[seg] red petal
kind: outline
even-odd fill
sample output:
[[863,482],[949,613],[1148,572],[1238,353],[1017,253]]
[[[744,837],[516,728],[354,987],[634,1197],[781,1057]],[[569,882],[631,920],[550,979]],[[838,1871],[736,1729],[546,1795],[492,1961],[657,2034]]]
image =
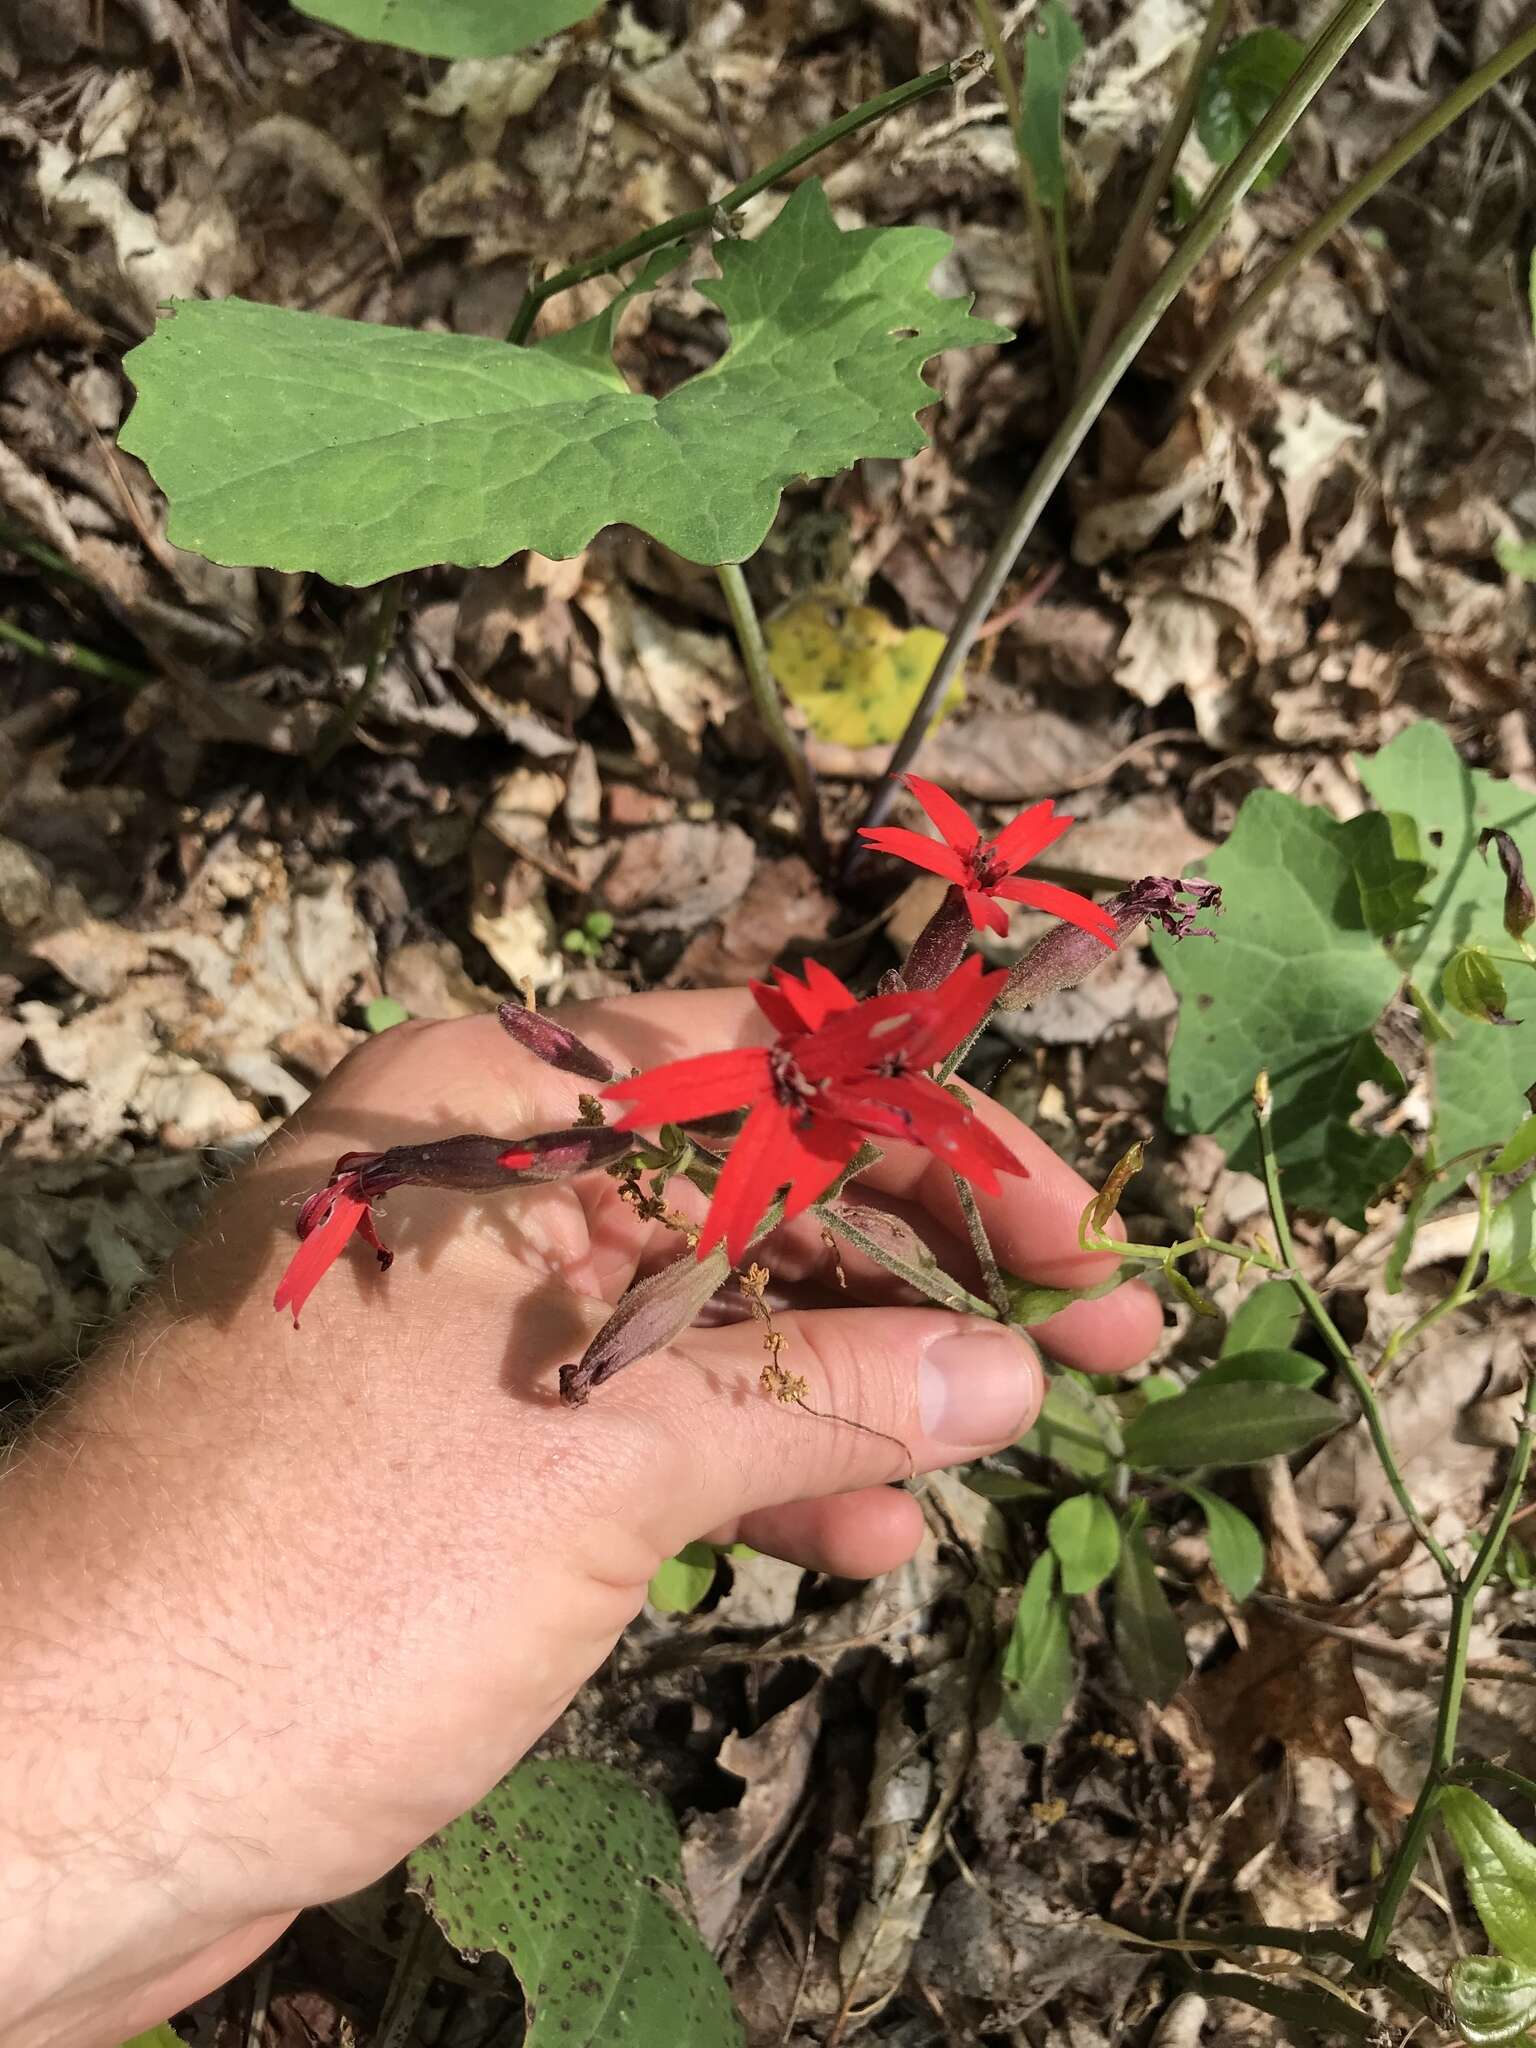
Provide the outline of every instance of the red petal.
[[812,958],[806,960],[802,972],[808,993],[818,1010],[811,1028],[817,1028],[830,1015],[857,1007],[857,999],[832,971],[816,960]]
[[862,1143],[863,1135],[858,1127],[817,1112],[804,1122],[791,1118],[788,1143],[791,1174],[786,1193],[785,1222],[789,1222],[818,1200],[852,1159]]
[[697,1249],[701,1259],[723,1240],[732,1265],[739,1263],[776,1192],[791,1173],[789,1117],[782,1105],[770,1099],[755,1106],[734,1142],[718,1181]]
[[612,1127],[624,1132],[670,1121],[686,1121],[746,1106],[761,1098],[771,1086],[766,1049],[746,1048],[719,1052],[667,1063],[627,1080],[615,1082],[601,1092],[604,1098],[631,1101],[634,1105]]
[[918,1068],[929,1067],[963,1042],[984,1018],[1000,994],[1009,974],[1006,968],[984,973],[981,957],[973,952],[938,987],[920,992],[926,999],[925,1013],[906,1050],[909,1065]]
[[869,847],[907,861],[911,864],[938,874],[952,883],[963,884],[969,880],[969,865],[956,851],[919,833],[899,827],[861,828],[860,835]]
[[980,842],[981,831],[963,808],[941,787],[910,772],[904,779],[907,788],[916,798],[947,844],[958,854],[965,856],[971,853]]
[[368,1202],[338,1188],[322,1220],[304,1237],[281,1278],[272,1301],[275,1310],[291,1307],[295,1329],[303,1306],[324,1274],[339,1256],[354,1233],[362,1226],[369,1241],[386,1258],[372,1228]]
[[999,885],[997,894],[1055,916],[1102,940],[1110,950],[1116,950],[1117,927],[1112,914],[1083,895],[1050,883],[1025,880],[1008,880]]
[[803,1031],[816,1029],[831,1013],[856,1007],[857,999],[830,970],[811,958],[805,962],[803,984],[783,969],[774,968],[776,988],[759,983],[750,984],[760,1009],[783,1038],[797,1035]]
[[786,989],[755,980],[749,983],[750,991],[762,1014],[780,1038],[791,1037],[806,1028],[795,1000]]
[[1008,915],[993,901],[989,892],[972,888],[963,892],[966,906],[973,926],[976,930],[989,929],[1000,936],[1006,936],[1008,929]]
[[991,843],[991,851],[1001,867],[1014,873],[1065,834],[1076,821],[1070,816],[1053,817],[1053,804],[1044,800],[1023,812],[1002,829]]
[[860,1109],[870,1124],[879,1119],[886,1134],[899,1137],[922,1148],[987,1191],[995,1192],[998,1171],[1027,1177],[1027,1169],[972,1111],[932,1080],[922,1076],[903,1076],[862,1083],[838,1094],[837,1108],[852,1120]]

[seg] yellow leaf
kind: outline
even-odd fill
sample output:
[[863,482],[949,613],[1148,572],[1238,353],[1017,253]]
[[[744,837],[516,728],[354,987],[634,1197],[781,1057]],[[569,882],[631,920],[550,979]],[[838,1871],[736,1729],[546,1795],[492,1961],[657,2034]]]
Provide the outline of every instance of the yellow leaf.
[[[945,636],[930,628],[901,629],[874,607],[849,605],[828,592],[806,597],[781,612],[765,629],[774,674],[788,699],[802,712],[813,736],[827,743],[852,747],[894,743],[900,737],[942,650]],[[933,723],[964,701],[963,681],[955,679]]]

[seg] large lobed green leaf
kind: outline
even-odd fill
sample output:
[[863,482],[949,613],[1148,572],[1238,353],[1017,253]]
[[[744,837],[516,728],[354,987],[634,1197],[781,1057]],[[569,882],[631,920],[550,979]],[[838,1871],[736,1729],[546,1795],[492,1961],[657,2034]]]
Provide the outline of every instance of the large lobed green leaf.
[[577,554],[603,525],[627,521],[694,562],[741,561],[762,541],[789,481],[833,474],[862,458],[911,456],[926,443],[915,413],[934,398],[920,370],[941,349],[1007,339],[1006,330],[969,316],[969,300],[936,298],[926,281],[951,244],[929,228],[839,230],[817,181],[804,183],[758,240],[719,245],[720,280],[699,287],[728,317],[732,341],[717,364],[659,400],[629,391],[571,337],[523,350],[478,337],[420,334],[238,301],[184,302],[127,360],[140,396],[120,439],[145,461],[170,502],[170,538],[218,561],[316,572],[355,585],[437,562],[484,566],[527,548],[558,558]]
[[482,58],[511,54],[579,22],[596,11],[597,0],[294,0],[301,12],[362,38],[425,54],[453,58]]
[[407,1873],[450,1942],[467,1954],[495,1951],[510,1960],[525,1991],[527,2048],[606,2048],[618,2041],[669,2043],[669,2048],[738,2048],[743,2034],[724,1982],[703,1943],[671,1903],[685,1895],[678,1836],[670,1816],[618,1772],[598,1764],[549,1760],[521,1764],[478,1805],[412,1854]]

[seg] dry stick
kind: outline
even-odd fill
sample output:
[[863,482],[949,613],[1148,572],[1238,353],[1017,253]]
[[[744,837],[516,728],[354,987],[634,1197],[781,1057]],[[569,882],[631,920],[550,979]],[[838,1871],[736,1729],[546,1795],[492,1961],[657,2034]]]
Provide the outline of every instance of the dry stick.
[[1416,123],[1334,201],[1303,235],[1276,259],[1234,308],[1178,387],[1170,411],[1174,416],[1200,391],[1236,341],[1268,301],[1348,220],[1416,155],[1513,70],[1536,53],[1535,24],[1480,67]]
[[789,775],[804,822],[812,864],[821,868],[825,852],[816,782],[802,744],[789,725],[761,627],[741,566],[735,562],[718,565],[717,574],[728,608],[758,716]]
[[1214,183],[1182,239],[1077,396],[1034,469],[960,609],[945,646],[862,822],[872,826],[885,818],[895,800],[900,776],[916,755],[936,711],[954,681],[1015,562],[1071,462],[1109,398],[1184,285],[1218,237],[1230,215],[1355,40],[1384,4],[1384,0],[1344,0],[1313,42],[1286,87],[1238,155]]
[[508,333],[508,341],[517,345],[527,340],[541,306],[549,299],[589,279],[614,272],[627,263],[697,231],[718,225],[757,195],[839,141],[891,113],[959,81],[977,67],[978,58],[968,54],[868,100],[802,140],[759,172],[737,184],[717,201],[682,214],[527,288]]
[[77,670],[136,691],[153,682],[154,676],[76,643],[67,641],[45,641],[4,619],[0,619],[0,640],[8,641],[29,654],[63,668]]
[[1195,117],[1202,85],[1229,16],[1231,0],[1213,0],[1180,100],[1141,185],[1130,217],[1119,236],[1111,268],[1098,297],[1080,356],[1079,379],[1086,380],[1099,362],[1112,331],[1156,210],[1169,186],[1176,162]]
[[1019,90],[992,0],[974,0],[974,11],[990,55],[994,77],[1003,98],[1015,156],[1017,180],[1031,242],[1058,392],[1064,395],[1072,389],[1074,349],[1057,267],[1057,254],[1030,163],[1023,147]]

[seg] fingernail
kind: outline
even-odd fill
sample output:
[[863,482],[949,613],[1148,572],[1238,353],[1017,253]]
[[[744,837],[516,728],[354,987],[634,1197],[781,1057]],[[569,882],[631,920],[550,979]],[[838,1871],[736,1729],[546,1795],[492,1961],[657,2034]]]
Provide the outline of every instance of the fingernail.
[[919,1419],[925,1435],[942,1443],[974,1447],[995,1446],[1015,1440],[1033,1421],[1041,1397],[1042,1373],[1034,1348],[1019,1333],[979,1321],[942,1334],[929,1344],[919,1363]]

